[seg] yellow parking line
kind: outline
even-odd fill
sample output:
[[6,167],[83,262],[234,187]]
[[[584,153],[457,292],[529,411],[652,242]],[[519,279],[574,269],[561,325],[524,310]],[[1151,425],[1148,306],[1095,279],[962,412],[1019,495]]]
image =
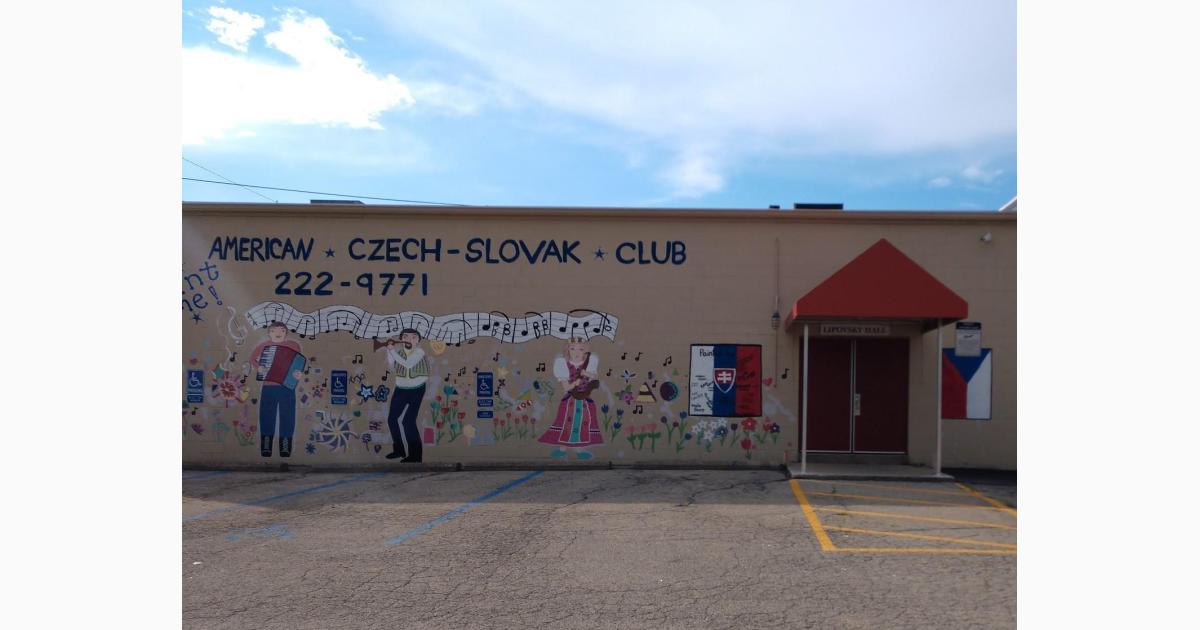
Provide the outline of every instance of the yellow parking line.
[[1016,545],[1005,543],[999,543],[949,537],[934,536],[899,532],[893,532],[874,530],[869,530],[831,526],[826,525],[825,529],[829,531],[836,531],[872,535],[907,538],[947,542],[951,542],[1004,548],[1009,549],[1016,549]]
[[962,496],[964,492],[945,490],[939,490],[890,485],[879,483],[860,482],[830,481],[806,479],[806,482],[824,483],[839,486],[852,486],[898,490],[910,492],[938,494],[957,496]]
[[886,497],[875,495],[864,495],[844,493],[835,493],[819,492],[810,490],[810,494],[821,496],[839,497],[868,499],[925,505],[950,506],[978,509],[996,510],[1001,509],[992,506],[955,502],[933,501],[910,499]]
[[944,519],[929,517],[921,517],[865,511],[852,510],[848,510],[840,508],[818,507],[810,507],[811,510],[818,511],[824,511],[844,515],[858,515],[891,518],[903,520],[911,520],[952,524],[970,525],[1011,530],[1016,530],[1016,527],[1009,526],[984,522],[952,519]]
[[994,506],[998,509],[1006,512],[1016,517],[1017,513],[1014,509],[967,485],[960,482],[955,483],[966,492],[980,499],[985,501]]
[[1016,555],[1016,550],[944,548],[891,548],[857,547],[850,548],[842,547],[835,550],[839,552],[858,553],[927,553],[931,554],[944,553],[991,555]]
[[833,551],[837,550],[813,510],[797,480],[792,479],[790,484],[793,492],[818,540],[823,551]]

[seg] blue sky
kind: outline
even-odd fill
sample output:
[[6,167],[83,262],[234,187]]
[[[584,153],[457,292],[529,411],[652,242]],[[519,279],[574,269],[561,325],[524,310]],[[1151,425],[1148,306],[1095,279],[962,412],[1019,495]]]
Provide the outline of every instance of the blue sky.
[[[673,2],[366,1],[273,3],[233,0],[183,3],[183,157],[236,181],[269,186],[466,204],[756,208],[800,202],[843,202],[848,209],[997,209],[1016,194],[1016,7],[1013,1]],[[185,201],[265,201],[243,188],[184,181]],[[303,203],[316,195],[261,190],[270,199]],[[221,179],[186,161],[181,163],[184,177]]]

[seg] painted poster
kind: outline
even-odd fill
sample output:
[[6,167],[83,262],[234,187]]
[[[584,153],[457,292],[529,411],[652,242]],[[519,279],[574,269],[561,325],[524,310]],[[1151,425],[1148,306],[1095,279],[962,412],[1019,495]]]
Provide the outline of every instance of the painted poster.
[[761,345],[727,344],[692,345],[689,384],[689,414],[693,416],[750,417],[762,415],[761,365],[762,349]]
[[961,356],[952,348],[944,348],[943,352],[942,365],[942,417],[950,419],[989,420],[991,415],[992,354],[991,348],[982,348],[979,356]]

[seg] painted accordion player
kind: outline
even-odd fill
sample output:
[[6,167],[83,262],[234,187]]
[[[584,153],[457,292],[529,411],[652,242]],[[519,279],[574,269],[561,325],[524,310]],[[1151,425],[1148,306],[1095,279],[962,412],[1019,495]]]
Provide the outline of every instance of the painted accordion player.
[[297,387],[298,381],[294,376],[294,372],[303,371],[307,361],[304,356],[295,350],[285,346],[277,345],[268,345],[263,351],[260,357],[256,376],[256,380],[279,384],[293,390]]

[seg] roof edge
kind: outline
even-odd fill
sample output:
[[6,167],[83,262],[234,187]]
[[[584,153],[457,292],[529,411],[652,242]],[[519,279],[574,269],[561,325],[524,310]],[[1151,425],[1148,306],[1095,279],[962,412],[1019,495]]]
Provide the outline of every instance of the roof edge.
[[284,204],[209,202],[186,202],[182,204],[182,213],[186,216],[276,216],[282,215],[351,218],[394,215],[416,217],[447,218],[465,217],[594,218],[611,218],[657,220],[721,220],[732,219],[758,221],[851,223],[855,222],[952,223],[1016,223],[1016,213],[999,213],[992,211],[949,211],[859,210],[839,211],[738,209],[586,207],[552,206],[441,206],[401,205]]

